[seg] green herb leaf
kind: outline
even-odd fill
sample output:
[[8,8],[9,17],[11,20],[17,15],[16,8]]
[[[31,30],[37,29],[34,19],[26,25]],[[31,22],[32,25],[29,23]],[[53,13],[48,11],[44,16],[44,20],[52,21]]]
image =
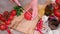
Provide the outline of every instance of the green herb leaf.
[[22,14],[24,9],[20,6],[16,6],[13,8],[17,11],[16,15],[18,16],[21,15],[21,12]]

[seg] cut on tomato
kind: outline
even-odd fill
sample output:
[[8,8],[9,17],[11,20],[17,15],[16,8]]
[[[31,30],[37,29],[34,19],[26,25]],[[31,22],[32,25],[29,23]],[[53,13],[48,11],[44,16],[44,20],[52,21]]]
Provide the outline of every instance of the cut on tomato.
[[31,20],[32,16],[32,12],[30,11],[24,13],[24,18],[27,20]]

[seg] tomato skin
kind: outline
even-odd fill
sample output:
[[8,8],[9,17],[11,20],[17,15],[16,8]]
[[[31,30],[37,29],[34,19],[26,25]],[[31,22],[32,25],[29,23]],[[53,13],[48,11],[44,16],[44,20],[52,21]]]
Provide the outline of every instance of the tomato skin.
[[26,20],[31,20],[32,16],[32,12],[28,11],[29,12],[25,12],[24,17]]
[[1,13],[0,16],[0,21],[1,19],[4,23],[5,21],[5,19]]
[[8,20],[8,19],[10,15],[8,11],[6,11],[3,13],[3,17],[6,19],[4,20]]
[[57,18],[58,17],[59,22],[60,20],[60,10],[59,12],[60,9],[56,8],[55,10],[54,8],[54,14]]
[[11,23],[11,21],[9,20],[5,22],[6,25],[10,25]]
[[16,11],[14,10],[12,10],[10,14],[10,16],[6,22],[5,23],[6,25],[10,25],[11,23],[11,22],[16,14]]
[[2,18],[2,16],[4,15],[0,14],[0,18]]
[[5,23],[8,25],[10,25],[12,20],[13,20],[14,16],[11,15],[7,21]]
[[12,24],[11,23],[11,22],[16,14],[16,11],[14,10],[12,10],[10,16],[6,22],[4,22],[8,25]]
[[9,21],[13,20],[14,16],[11,15],[8,20],[11,20]]
[[12,16],[15,16],[16,14],[16,10],[12,10],[11,13]]
[[9,13],[10,12],[6,11],[2,14],[4,15],[8,15]]
[[4,24],[0,25],[0,30],[5,30],[6,29]]
[[59,7],[57,6],[55,6],[54,9],[54,15],[58,17],[60,17]]
[[55,0],[56,4],[60,5],[60,0],[56,0],[56,2]]
[[3,16],[2,18],[0,18],[3,22],[4,19]]
[[58,9],[54,11],[54,15],[58,17],[60,17],[60,12],[58,10],[60,9]]

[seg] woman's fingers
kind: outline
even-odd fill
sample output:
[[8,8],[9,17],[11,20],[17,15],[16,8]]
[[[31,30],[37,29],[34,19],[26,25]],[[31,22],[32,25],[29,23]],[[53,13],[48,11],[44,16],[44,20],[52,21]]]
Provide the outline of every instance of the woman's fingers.
[[38,12],[38,10],[37,6],[38,0],[33,0],[32,8],[33,10],[32,15],[32,19],[33,19],[37,16]]

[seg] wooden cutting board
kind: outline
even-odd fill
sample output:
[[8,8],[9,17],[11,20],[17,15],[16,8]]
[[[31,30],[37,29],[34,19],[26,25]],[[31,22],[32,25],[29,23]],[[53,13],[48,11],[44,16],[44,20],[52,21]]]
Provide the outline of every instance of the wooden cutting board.
[[[20,32],[22,32],[26,34],[33,34],[35,29],[36,24],[37,24],[39,19],[44,15],[45,11],[45,9],[46,5],[38,5],[38,13],[37,17],[33,20],[29,21],[29,20],[24,19],[24,11],[21,16],[17,17],[16,15],[10,26],[11,28]],[[25,8],[25,10],[27,6],[28,8],[28,5],[26,5]],[[39,33],[38,32],[38,34],[39,34]]]
[[19,17],[15,16],[14,20],[13,20],[11,25],[9,26],[13,29],[27,34],[33,34],[34,32],[35,27],[38,22],[39,19],[44,15],[44,11],[42,7],[42,9],[40,9],[39,5],[40,6],[39,4],[38,8],[39,7],[38,9],[39,9],[38,13],[39,11],[38,15],[40,16],[38,16],[33,20],[29,21],[29,20],[24,19],[24,13],[20,16]]

